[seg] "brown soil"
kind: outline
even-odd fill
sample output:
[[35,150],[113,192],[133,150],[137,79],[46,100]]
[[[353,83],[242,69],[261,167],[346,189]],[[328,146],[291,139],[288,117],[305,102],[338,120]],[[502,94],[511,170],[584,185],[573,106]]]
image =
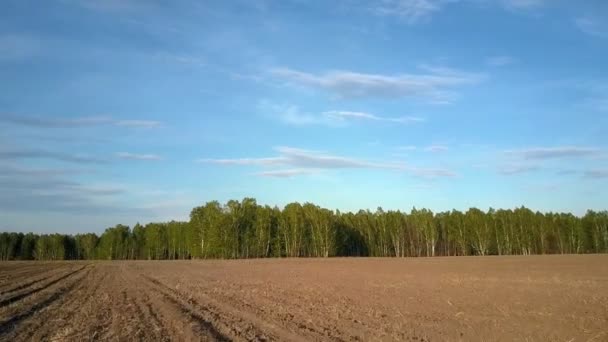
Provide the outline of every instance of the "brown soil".
[[117,340],[126,341],[198,340],[361,341],[384,340],[434,341],[608,341],[608,255],[581,255],[577,256],[462,257],[403,259],[292,259],[220,261],[46,262],[16,262],[0,263],[0,341],[48,340],[53,341]]

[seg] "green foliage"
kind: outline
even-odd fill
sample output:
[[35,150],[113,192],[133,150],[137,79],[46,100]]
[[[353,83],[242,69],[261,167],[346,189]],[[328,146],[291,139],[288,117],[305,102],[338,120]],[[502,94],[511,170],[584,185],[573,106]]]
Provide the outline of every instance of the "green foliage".
[[311,203],[289,203],[283,210],[260,205],[252,198],[246,198],[241,201],[232,200],[223,205],[214,200],[192,210],[189,222],[150,223],[144,226],[137,224],[132,229],[121,224],[107,229],[101,236],[91,233],[74,235],[44,234],[0,233],[0,260],[127,259],[177,259],[352,256],[403,257],[466,255],[515,255],[567,253],[608,253],[608,211],[589,211],[582,217],[564,213],[541,213],[522,207],[511,210],[489,210],[485,212],[473,207],[465,212],[455,211],[434,213],[429,210],[413,208],[409,213],[398,211],[385,211],[379,207],[375,212],[361,210],[356,213],[342,213],[325,209]]

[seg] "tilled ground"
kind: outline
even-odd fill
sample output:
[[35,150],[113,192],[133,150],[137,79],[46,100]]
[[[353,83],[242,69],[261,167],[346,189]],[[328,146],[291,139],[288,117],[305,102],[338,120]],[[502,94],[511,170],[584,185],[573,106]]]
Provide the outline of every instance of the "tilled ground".
[[153,341],[227,340],[332,341],[406,340],[413,341],[608,341],[608,255],[580,255],[570,256],[424,258],[414,259],[292,259],[221,261],[35,262],[16,262],[0,263],[0,341],[84,341],[88,340]]

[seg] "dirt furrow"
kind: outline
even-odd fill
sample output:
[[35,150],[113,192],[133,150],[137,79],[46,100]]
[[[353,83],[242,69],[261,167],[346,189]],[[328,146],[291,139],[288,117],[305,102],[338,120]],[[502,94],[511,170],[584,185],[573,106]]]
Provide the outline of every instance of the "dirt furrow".
[[[74,265],[59,263],[54,264],[35,264],[28,266],[24,265],[23,268],[14,269],[0,270],[1,275],[0,280],[0,295],[14,291],[15,287],[20,287],[21,283],[24,282],[28,283],[32,281],[32,278],[44,277],[65,269],[72,268]],[[15,284],[19,284],[19,285],[15,286]]]
[[[606,337],[605,328],[608,323],[608,256],[555,256],[551,257],[508,257],[445,259],[435,258],[403,260],[365,259],[213,261],[110,261],[0,264],[1,274],[12,279],[12,273],[21,274],[18,281],[5,286],[0,302],[0,341],[299,341],[366,341],[370,340],[403,341],[466,341],[489,340],[550,341],[598,341]],[[522,262],[530,263],[529,267],[521,268]]]
[[[106,272],[112,275],[102,290],[109,295],[109,303],[105,305],[110,308],[102,329],[98,335],[101,340],[124,340],[167,341],[171,340],[171,334],[155,313],[156,309],[150,310],[145,304],[147,296],[146,288],[137,283],[137,278],[131,274],[121,265],[106,265]],[[176,328],[175,335],[179,332]]]
[[61,302],[60,306],[47,310],[46,314],[39,317],[38,319],[47,323],[36,327],[36,329],[29,329],[33,331],[29,337],[33,340],[44,341],[48,340],[55,341],[76,341],[89,340],[98,328],[99,319],[90,313],[98,311],[102,311],[95,302],[100,289],[104,286],[108,273],[100,271],[94,264],[87,269],[87,273],[81,278],[77,287],[73,290],[68,298]]
[[155,285],[158,291],[161,291],[166,298],[174,303],[190,314],[192,314],[206,322],[205,326],[209,327],[209,325],[218,332],[231,340],[254,341],[284,340],[297,341],[303,341],[310,340],[311,336],[307,338],[304,337],[282,328],[273,323],[263,320],[251,313],[216,301],[209,297],[201,297],[199,291],[192,294],[183,292],[165,284],[157,279],[148,276],[144,276],[149,282]]
[[[310,319],[310,314],[304,310],[306,301],[303,297],[302,302],[289,301],[298,295],[293,295],[289,297],[277,298],[273,298],[273,303],[269,303],[268,308],[264,305],[260,305],[262,300],[257,297],[257,303],[253,304],[241,296],[233,291],[227,291],[228,286],[224,287],[215,287],[211,293],[205,288],[201,286],[188,286],[189,290],[207,303],[212,303],[226,310],[229,308],[233,311],[249,317],[254,320],[258,317],[265,317],[282,326],[281,331],[283,335],[291,333],[290,336],[299,336],[305,338],[305,340],[314,339],[321,339],[339,342],[349,340],[356,340],[358,336],[352,336],[341,330],[334,324],[332,324],[332,319],[325,319],[321,322],[316,322],[313,325]],[[278,310],[272,305],[280,304],[282,310]]]
[[[163,323],[156,310],[153,306],[150,297],[143,287],[133,286],[125,286],[125,294],[126,300],[136,309],[136,316],[139,320],[137,334],[138,338],[142,339],[158,341],[171,341],[171,333]],[[124,284],[138,284],[138,277],[135,276],[133,270],[129,271],[125,267],[121,267],[121,276]]]
[[29,281],[9,289],[0,292],[0,296],[2,296],[27,288],[31,286],[49,279],[49,278],[53,277],[53,273],[49,275],[45,275],[38,279],[31,281]]
[[149,293],[153,294],[150,305],[154,309],[159,310],[160,317],[164,324],[173,332],[175,331],[176,323],[181,322],[182,326],[185,321],[190,328],[190,331],[181,331],[187,334],[185,339],[192,340],[221,341],[230,341],[234,339],[221,332],[212,324],[213,320],[201,314],[199,310],[196,310],[190,302],[182,299],[175,295],[162,284],[154,279],[147,276],[142,276],[141,279],[145,280],[149,290]]
[[[58,277],[48,282],[41,285],[41,286],[30,289],[29,288],[25,291],[0,300],[0,308],[33,295],[50,287],[79,272],[85,268],[85,266],[70,271],[65,274]],[[30,284],[36,284],[41,281],[37,281]],[[22,286],[20,290],[26,288]],[[46,280],[52,277],[50,277],[43,279]]]
[[67,294],[71,292],[77,287],[82,285],[82,279],[86,277],[87,272],[81,273],[82,267],[78,271],[69,273],[74,277],[62,277],[63,282],[54,282],[52,287],[47,285],[40,293],[27,298],[33,302],[28,305],[21,303],[12,310],[2,313],[2,317],[7,317],[2,321],[0,321],[0,340],[29,340],[29,337],[36,331],[36,327],[44,324],[46,320],[37,318],[49,312],[53,307],[64,301]]

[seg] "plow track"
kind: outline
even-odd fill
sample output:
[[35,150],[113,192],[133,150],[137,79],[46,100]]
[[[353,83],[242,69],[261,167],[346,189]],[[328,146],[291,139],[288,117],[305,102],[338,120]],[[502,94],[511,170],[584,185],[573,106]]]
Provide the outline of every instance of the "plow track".
[[157,262],[153,261],[0,263],[0,341],[418,341],[605,341],[608,337],[608,256],[587,256],[397,259],[337,259]]

